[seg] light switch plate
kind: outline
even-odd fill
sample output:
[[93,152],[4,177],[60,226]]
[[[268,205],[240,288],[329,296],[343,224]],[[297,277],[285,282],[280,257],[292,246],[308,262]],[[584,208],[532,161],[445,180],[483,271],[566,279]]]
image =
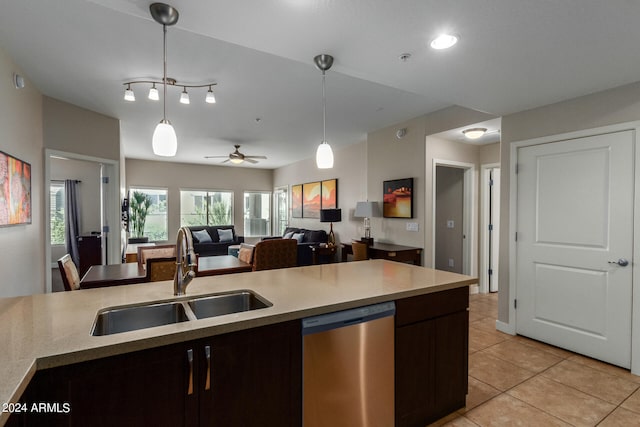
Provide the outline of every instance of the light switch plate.
[[415,232],[419,231],[419,226],[417,222],[407,222],[406,225],[406,230],[409,231],[415,231]]
[[448,262],[448,266],[450,267],[454,267],[454,259],[450,258],[449,258]]

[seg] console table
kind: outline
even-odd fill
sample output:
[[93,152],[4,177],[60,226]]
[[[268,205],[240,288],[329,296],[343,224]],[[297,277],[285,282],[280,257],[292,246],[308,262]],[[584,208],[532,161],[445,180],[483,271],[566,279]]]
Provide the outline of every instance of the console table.
[[337,246],[311,246],[312,254],[312,264],[315,265],[319,264],[320,260],[320,256],[327,257],[330,263],[334,262],[337,251]]
[[[409,262],[419,266],[421,265],[421,258],[422,248],[405,246],[385,243],[375,243],[368,248],[369,257],[373,259],[383,259],[401,262]],[[351,243],[342,243],[342,256],[341,258],[343,262],[347,262],[347,255],[353,254],[352,246]]]

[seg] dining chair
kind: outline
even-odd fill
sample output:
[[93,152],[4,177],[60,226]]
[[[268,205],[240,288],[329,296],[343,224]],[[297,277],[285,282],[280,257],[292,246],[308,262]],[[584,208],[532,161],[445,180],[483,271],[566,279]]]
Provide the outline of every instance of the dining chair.
[[353,255],[353,259],[351,260],[356,261],[365,260],[369,259],[368,254],[368,246],[366,243],[353,241],[355,242],[351,243]]
[[153,258],[157,258],[176,257],[176,244],[166,244],[164,245],[142,246],[138,247],[138,252],[137,256],[139,265],[146,269],[147,264],[147,260]]
[[254,271],[274,269],[293,267],[297,266],[297,241],[294,239],[275,239],[271,240],[266,240],[258,242],[255,246],[253,257],[252,270]]
[[76,266],[69,254],[66,254],[58,260],[58,266],[61,274],[64,287],[65,291],[71,291],[80,289],[80,279],[78,271]]
[[146,277],[149,282],[170,280],[174,279],[177,267],[176,261],[176,257],[164,257],[160,258],[148,258],[146,261]]

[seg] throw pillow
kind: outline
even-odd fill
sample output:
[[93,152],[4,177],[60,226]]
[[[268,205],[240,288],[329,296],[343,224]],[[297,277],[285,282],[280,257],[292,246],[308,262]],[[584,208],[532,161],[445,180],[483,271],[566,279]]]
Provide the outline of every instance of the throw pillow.
[[298,243],[301,243],[303,241],[304,237],[304,233],[294,233],[292,237],[293,239],[297,240]]
[[192,235],[196,241],[196,243],[207,243],[212,242],[211,236],[209,234],[206,230],[199,230],[201,231],[196,231],[192,232]]
[[226,242],[233,241],[233,230],[231,229],[217,229],[219,238],[220,243],[221,242]]
[[293,231],[289,232],[288,232],[284,234],[283,238],[286,239],[291,239],[294,233]]

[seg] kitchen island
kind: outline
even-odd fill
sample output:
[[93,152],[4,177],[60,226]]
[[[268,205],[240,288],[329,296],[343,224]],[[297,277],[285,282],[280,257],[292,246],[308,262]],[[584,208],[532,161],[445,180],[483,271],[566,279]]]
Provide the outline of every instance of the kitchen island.
[[[90,332],[97,312],[103,308],[155,301],[165,301],[173,298],[173,282],[158,282],[34,296],[0,299],[0,389],[0,403],[19,402],[36,372],[118,357],[158,349],[158,354],[173,345],[285,324],[296,325],[300,318],[387,301],[407,301],[400,336],[415,331],[428,331],[431,325],[423,327],[416,315],[426,310],[415,310],[416,297],[434,295],[446,296],[450,292],[467,296],[466,287],[478,281],[471,277],[383,260],[373,260],[349,263],[343,263],[197,278],[186,288],[189,296],[249,289],[271,302],[272,307],[105,336],[92,336]],[[451,330],[465,335],[458,342],[465,372],[457,373],[466,380],[467,337],[466,330],[468,319],[465,308],[464,314],[458,313],[465,327]],[[449,303],[443,298],[435,300],[433,319],[440,319],[445,312],[439,312]],[[9,419],[9,412],[2,412],[0,425]]]

